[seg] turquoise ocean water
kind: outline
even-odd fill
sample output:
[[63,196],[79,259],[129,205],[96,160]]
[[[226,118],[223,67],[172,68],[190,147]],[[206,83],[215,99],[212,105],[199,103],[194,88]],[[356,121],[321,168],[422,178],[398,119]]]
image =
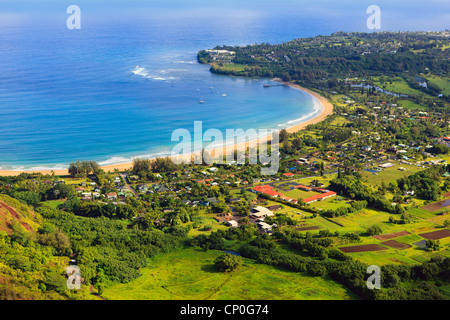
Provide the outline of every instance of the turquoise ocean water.
[[[264,42],[278,43],[296,38],[342,31],[368,31],[365,26],[368,1],[345,1],[338,5],[335,1],[277,1],[240,2],[236,1],[77,1],[5,1],[0,2],[0,169],[60,169],[75,160],[95,160],[103,165],[130,161],[132,157],[141,156],[151,157],[169,154],[174,144],[170,139],[174,129],[183,128],[193,131],[194,121],[203,121],[203,129],[215,128],[221,130],[243,128],[281,129],[309,119],[318,113],[318,104],[308,94],[286,87],[262,88],[269,79],[245,79],[214,75],[209,72],[209,67],[196,63],[196,52],[222,44],[241,45]],[[408,2],[407,8],[381,1],[384,6],[384,30],[444,30],[449,17],[438,6],[450,7],[446,2],[432,1],[436,6]],[[81,8],[82,30],[68,30],[66,26],[66,7],[75,3]]]

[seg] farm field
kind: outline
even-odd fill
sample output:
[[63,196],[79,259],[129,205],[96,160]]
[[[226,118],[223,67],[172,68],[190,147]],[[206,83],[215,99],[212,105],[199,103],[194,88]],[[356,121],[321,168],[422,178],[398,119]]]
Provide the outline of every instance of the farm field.
[[338,300],[357,299],[347,288],[327,278],[305,276],[299,273],[291,272],[282,269],[255,263],[248,259],[243,259],[244,263],[239,269],[231,273],[223,273],[215,271],[214,260],[223,252],[210,250],[206,252],[198,249],[189,248],[179,251],[162,255],[158,255],[150,259],[149,266],[141,270],[143,276],[126,284],[115,285],[105,289],[103,296],[108,299],[135,300],[209,300],[221,300],[225,299],[236,300],[253,300],[278,299],[283,300],[312,299],[323,300],[334,299]]
[[[341,234],[357,232],[363,234],[369,226],[377,225],[381,227],[382,231],[382,235],[370,237],[371,236],[362,236],[360,241],[341,244],[337,247],[356,247],[361,246],[369,251],[360,250],[356,248],[347,250],[348,254],[366,263],[382,265],[396,263],[412,265],[420,263],[427,260],[433,254],[414,244],[426,239],[420,235],[433,232],[430,237],[440,237],[441,250],[436,253],[446,257],[450,256],[450,231],[442,228],[442,223],[436,223],[435,219],[440,218],[442,221],[445,216],[438,216],[428,213],[420,218],[413,215],[413,223],[407,224],[394,224],[389,222],[389,217],[394,215],[381,211],[366,208],[361,212],[331,219],[326,219],[320,216],[307,220],[309,225],[316,225],[320,229],[312,230],[302,230],[297,228],[298,231],[308,231],[313,234],[317,233],[321,230],[337,231]],[[417,209],[419,213],[422,209]]]

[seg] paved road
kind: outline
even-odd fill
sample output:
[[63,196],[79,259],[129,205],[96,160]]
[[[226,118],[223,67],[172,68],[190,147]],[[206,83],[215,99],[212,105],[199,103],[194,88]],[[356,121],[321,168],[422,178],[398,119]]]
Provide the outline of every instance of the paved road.
[[125,182],[126,187],[135,195],[138,200],[139,198],[139,194],[135,191],[137,190],[134,190],[130,184],[128,179],[127,174],[121,173],[120,175],[122,176]]

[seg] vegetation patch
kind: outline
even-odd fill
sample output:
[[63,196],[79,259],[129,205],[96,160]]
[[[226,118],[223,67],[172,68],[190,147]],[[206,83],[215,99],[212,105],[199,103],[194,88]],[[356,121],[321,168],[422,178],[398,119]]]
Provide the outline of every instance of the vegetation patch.
[[407,249],[412,247],[411,245],[399,242],[398,242],[395,240],[390,240],[380,243],[386,246],[391,247],[393,248],[402,250]]
[[365,245],[358,245],[354,246],[344,247],[339,248],[341,251],[346,253],[359,252],[374,251],[387,250],[387,248],[376,244],[369,244]]
[[387,234],[377,235],[376,235],[372,237],[380,241],[387,240],[403,236],[411,234],[410,232],[406,231],[399,231],[401,232],[396,232]]
[[445,238],[450,237],[450,230],[446,229],[442,230],[440,230],[432,232],[419,234],[421,235],[420,236],[426,239],[433,240],[437,240]]

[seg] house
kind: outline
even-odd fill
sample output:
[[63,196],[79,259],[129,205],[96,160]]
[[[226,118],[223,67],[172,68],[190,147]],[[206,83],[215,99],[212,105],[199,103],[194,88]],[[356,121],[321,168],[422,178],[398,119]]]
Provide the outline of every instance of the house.
[[143,192],[149,191],[148,190],[148,186],[144,184],[139,184],[141,185],[137,185],[137,187],[138,191]]
[[295,203],[295,204],[299,201],[296,199],[292,198],[282,195],[284,196],[280,196],[280,199],[290,202]]
[[226,224],[227,226],[234,227],[238,227],[238,222],[234,220],[229,220],[231,221],[227,221]]
[[275,197],[283,196],[283,194],[275,191],[270,185],[260,185],[251,189],[252,192],[258,193],[262,193],[270,196]]
[[301,163],[306,164],[308,164],[308,160],[304,158],[300,158],[298,161]]
[[92,200],[93,198],[92,199],[92,194],[90,193],[82,193],[82,199],[85,200]]
[[232,198],[228,201],[231,203],[239,202],[242,200],[239,198]]
[[256,206],[258,207],[254,207],[252,210],[251,216],[255,218],[265,218],[269,216],[274,216],[273,212],[270,210],[266,208],[261,206]]
[[290,177],[294,176],[294,174],[292,173],[284,173],[283,176]]
[[207,201],[212,204],[219,203],[219,200],[215,198],[207,198]]
[[259,229],[263,232],[270,233],[272,232],[272,226],[271,226],[268,224],[264,222],[258,222],[257,225]]
[[383,163],[385,164],[381,164],[378,166],[382,168],[385,169],[395,166],[395,164],[389,163]]
[[325,185],[318,180],[313,180],[310,185],[312,186],[310,187],[319,187]]
[[115,192],[110,192],[112,193],[107,193],[107,195],[106,195],[109,200],[113,200],[117,199],[117,193]]
[[298,185],[293,188],[295,189],[299,189],[305,191],[311,191],[312,189],[313,188],[306,186],[302,185]]
[[337,195],[337,193],[332,191],[328,191],[325,193],[316,195],[309,198],[304,199],[303,201],[306,203],[310,203],[318,201],[325,200],[326,199]]
[[269,206],[268,209],[268,210],[272,211],[276,211],[281,209],[282,207],[279,205],[271,205],[273,206]]
[[168,187],[162,186],[156,191],[161,192],[167,192],[171,190],[167,188]]

